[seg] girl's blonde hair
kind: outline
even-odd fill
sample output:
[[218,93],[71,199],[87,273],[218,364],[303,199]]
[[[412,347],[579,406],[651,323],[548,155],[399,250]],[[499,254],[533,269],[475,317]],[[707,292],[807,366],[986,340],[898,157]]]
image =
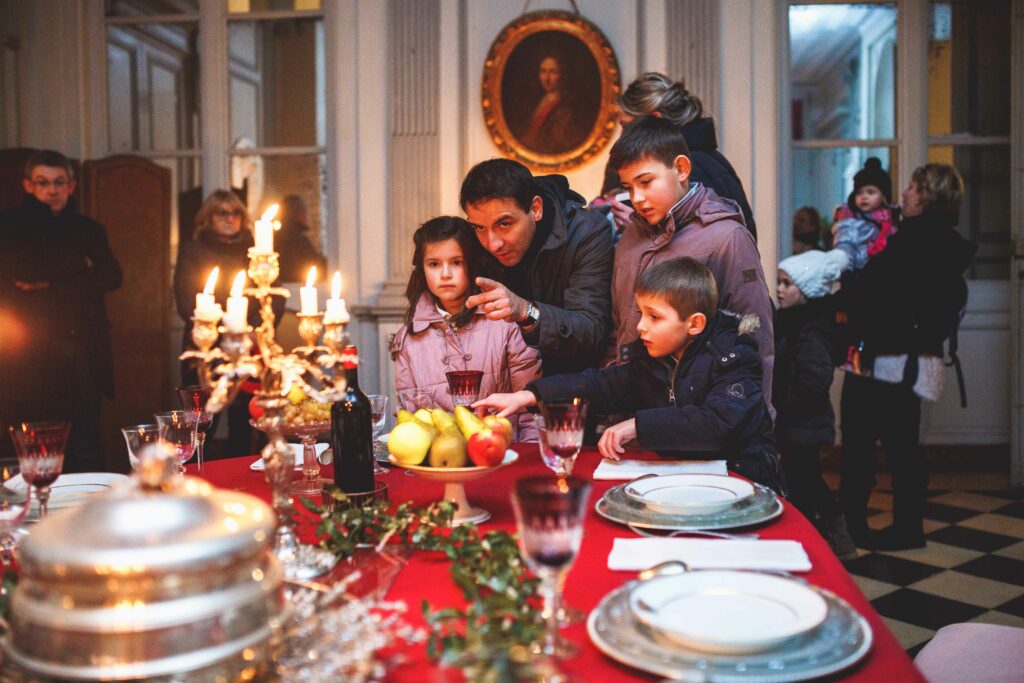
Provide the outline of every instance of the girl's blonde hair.
[[949,164],[930,163],[915,169],[912,175],[912,180],[917,186],[918,191],[925,195],[925,208],[932,209],[942,209],[954,212],[959,212],[963,199],[965,188],[963,179],[959,171]]
[[637,117],[649,114],[657,114],[677,125],[684,125],[702,116],[703,106],[699,98],[687,91],[682,81],[673,81],[666,75],[655,72],[648,72],[643,74],[629,85],[619,99],[618,103],[622,112],[632,117]]
[[251,220],[246,207],[235,193],[222,189],[216,189],[207,197],[195,218],[195,227],[194,238],[198,238],[203,233],[211,228],[214,212],[224,206],[232,211],[240,211],[242,216],[242,229],[252,231]]

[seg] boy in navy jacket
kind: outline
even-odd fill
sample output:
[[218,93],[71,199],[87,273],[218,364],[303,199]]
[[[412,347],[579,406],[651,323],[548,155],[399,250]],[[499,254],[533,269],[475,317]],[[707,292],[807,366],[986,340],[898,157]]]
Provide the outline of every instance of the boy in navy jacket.
[[761,361],[755,340],[748,334],[749,321],[726,311],[717,311],[717,287],[709,268],[686,256],[663,262],[643,272],[637,282],[636,299],[642,317],[636,328],[640,338],[627,346],[620,365],[542,379],[529,383],[526,390],[508,394],[493,394],[475,403],[474,408],[495,408],[504,416],[536,405],[540,401],[557,401],[579,396],[589,401],[591,411],[598,414],[634,413],[634,417],[606,428],[597,447],[603,457],[618,460],[628,442],[636,440],[640,448],[671,457],[697,459],[726,459],[729,469],[782,493],[786,491],[774,444],[772,422],[763,398]]

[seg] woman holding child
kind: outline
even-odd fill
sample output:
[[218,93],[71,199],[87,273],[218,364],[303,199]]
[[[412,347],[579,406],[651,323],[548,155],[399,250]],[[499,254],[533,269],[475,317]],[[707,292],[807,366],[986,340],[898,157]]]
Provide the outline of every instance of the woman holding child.
[[[838,296],[840,309],[847,312],[851,339],[863,347],[860,364],[863,374],[848,373],[844,382],[841,409],[843,444],[840,499],[851,535],[859,546],[887,550],[924,547],[923,512],[928,475],[919,442],[921,399],[936,401],[942,389],[944,343],[954,331],[968,297],[963,275],[978,248],[955,231],[965,187],[958,170],[946,164],[929,164],[914,170],[910,184],[902,195],[902,221],[882,252],[870,258],[859,277],[844,285]],[[893,525],[876,533],[868,532],[865,509],[873,486],[876,463],[876,441],[881,441],[890,462],[894,495]]]

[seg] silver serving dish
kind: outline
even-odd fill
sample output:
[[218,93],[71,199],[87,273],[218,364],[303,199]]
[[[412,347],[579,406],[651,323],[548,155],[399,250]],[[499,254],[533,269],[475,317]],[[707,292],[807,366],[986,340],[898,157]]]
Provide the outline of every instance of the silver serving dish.
[[767,652],[739,655],[714,654],[687,648],[652,631],[636,618],[630,606],[630,591],[640,582],[632,581],[607,595],[590,614],[587,623],[588,635],[597,648],[616,661],[641,670],[675,680],[700,682],[713,681],[724,683],[776,683],[808,680],[829,675],[850,667],[866,655],[872,644],[872,631],[866,620],[837,595],[818,587],[809,586],[824,598],[828,607],[826,618],[821,625]]
[[267,663],[272,621],[280,611],[282,571],[271,549],[276,520],[271,507],[249,494],[218,489],[201,479],[173,477],[173,462],[155,448],[156,456],[146,453],[137,475],[75,509],[56,513],[39,522],[17,548],[22,572],[12,600],[7,653],[16,664],[34,675],[61,680],[116,680],[139,679],[232,681],[251,678]]
[[738,501],[724,510],[708,514],[672,514],[654,510],[626,494],[623,485],[611,487],[595,504],[596,513],[612,521],[643,528],[667,530],[704,530],[727,529],[756,525],[776,518],[783,513],[783,504],[771,490],[755,483],[755,495]]

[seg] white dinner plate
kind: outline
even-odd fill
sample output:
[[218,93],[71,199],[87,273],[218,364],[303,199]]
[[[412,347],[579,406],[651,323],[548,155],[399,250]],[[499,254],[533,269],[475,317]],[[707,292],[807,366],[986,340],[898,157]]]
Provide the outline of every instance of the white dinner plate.
[[[288,443],[293,452],[295,459],[295,470],[301,470],[303,466],[303,445],[300,443]],[[251,471],[264,471],[265,467],[262,457],[258,457],[250,466]],[[323,452],[329,448],[329,444],[325,443],[315,443],[315,449],[316,455],[319,460]]]
[[[127,480],[126,476],[122,474],[103,472],[92,472],[88,473],[73,473],[60,475],[50,487],[50,496],[48,504],[48,508],[51,512],[81,504],[90,496],[107,491],[117,482]],[[7,481],[2,485],[12,492],[23,492],[27,485],[20,473]],[[33,494],[33,509],[37,505],[36,498]]]
[[670,514],[709,514],[723,510],[744,499],[754,495],[755,489],[749,482],[734,477],[714,475],[690,474],[645,476],[625,484],[623,490],[627,496],[655,511]]
[[655,632],[686,647],[718,654],[743,654],[767,651],[820,625],[826,618],[828,607],[821,595],[800,582],[782,577],[754,572],[701,570],[656,578],[639,584],[629,596],[631,610],[637,618]]

